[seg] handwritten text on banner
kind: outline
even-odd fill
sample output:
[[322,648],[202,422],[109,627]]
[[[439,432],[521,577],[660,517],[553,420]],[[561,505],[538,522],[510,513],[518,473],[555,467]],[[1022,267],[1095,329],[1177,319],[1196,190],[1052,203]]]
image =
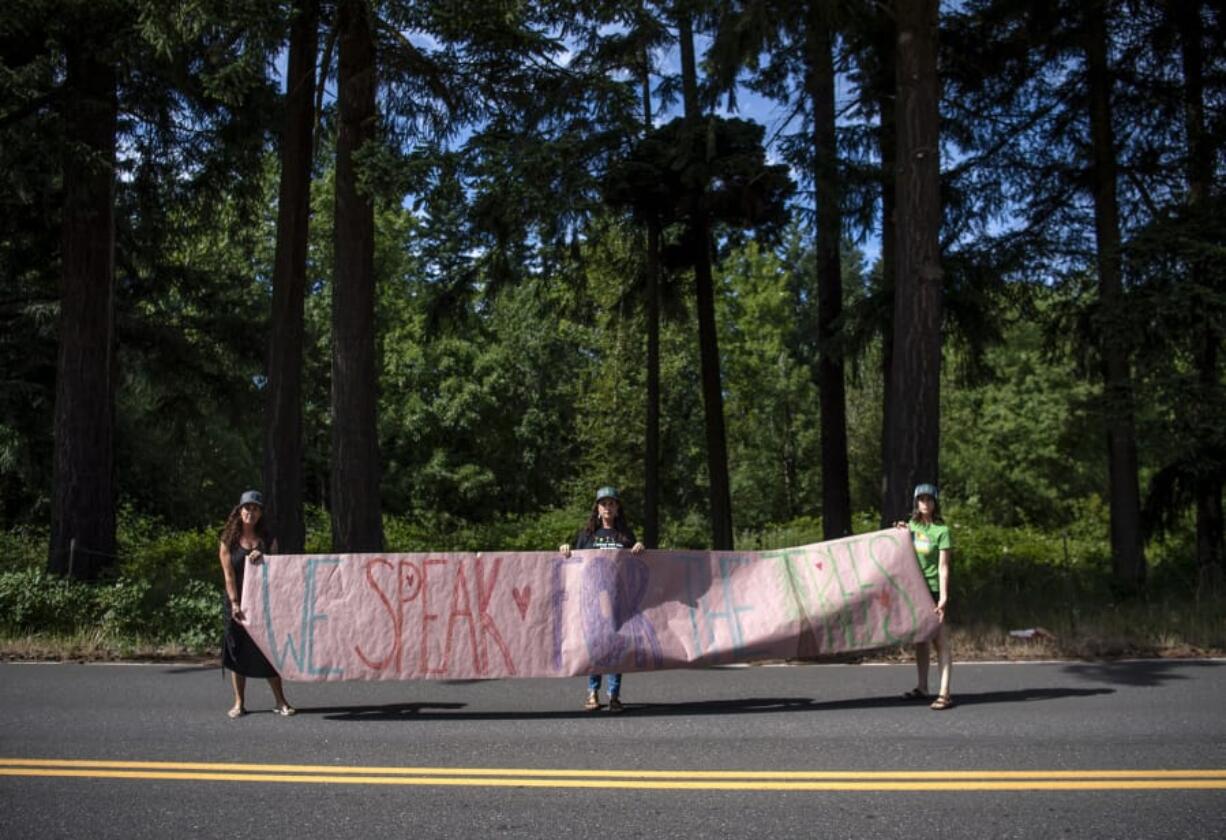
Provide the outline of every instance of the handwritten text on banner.
[[906,531],[889,530],[802,547],[762,552],[664,551],[576,551],[567,559],[554,552],[514,552],[271,556],[247,569],[242,600],[250,634],[285,678],[293,680],[390,680],[570,676],[596,672],[637,671],[840,653],[925,640],[937,629],[933,606]]

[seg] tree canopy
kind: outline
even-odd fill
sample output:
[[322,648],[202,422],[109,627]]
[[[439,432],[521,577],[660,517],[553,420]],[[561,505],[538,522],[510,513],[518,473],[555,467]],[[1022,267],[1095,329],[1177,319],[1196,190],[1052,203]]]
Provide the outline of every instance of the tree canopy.
[[584,508],[593,487],[613,482],[664,543],[731,547],[735,533],[823,515],[828,536],[848,531],[852,512],[894,519],[921,478],[996,521],[1062,529],[1088,510],[1108,509],[1115,578],[1127,589],[1146,585],[1145,542],[1186,532],[1204,580],[1221,580],[1224,558],[1221,340],[1226,331],[1222,212],[1226,98],[1226,14],[1220,4],[977,0],[960,4],[564,2],[433,4],[399,0],[299,0],[284,3],[21,0],[0,15],[0,525],[45,529],[51,570],[92,579],[116,558],[115,521],[135,511],[178,528],[214,524],[247,486],[265,485],[290,546],[302,547],[306,510],[326,510],[337,550],[382,548],[387,513],[443,531],[507,516]]

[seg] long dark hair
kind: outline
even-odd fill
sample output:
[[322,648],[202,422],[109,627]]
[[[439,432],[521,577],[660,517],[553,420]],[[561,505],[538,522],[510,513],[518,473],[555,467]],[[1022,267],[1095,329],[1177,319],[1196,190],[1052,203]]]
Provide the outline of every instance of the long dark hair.
[[[936,524],[943,524],[943,519],[940,512],[940,504],[937,498],[933,496],[933,503],[932,522]],[[918,495],[913,501],[913,510],[911,514],[911,521],[916,522],[920,521],[920,513],[918,505]]]
[[[243,525],[241,518],[242,504],[235,506],[230,513],[220,534],[220,542],[228,548],[236,544],[242,535]],[[260,506],[261,514],[254,527],[256,535],[259,541],[258,548],[262,550],[271,543],[263,507]]]
[[[614,519],[613,528],[624,540],[629,540],[631,536],[630,528],[625,517],[623,504],[618,499],[618,511]],[[598,504],[594,504],[582,531],[587,536],[593,535],[602,525],[599,513]]]

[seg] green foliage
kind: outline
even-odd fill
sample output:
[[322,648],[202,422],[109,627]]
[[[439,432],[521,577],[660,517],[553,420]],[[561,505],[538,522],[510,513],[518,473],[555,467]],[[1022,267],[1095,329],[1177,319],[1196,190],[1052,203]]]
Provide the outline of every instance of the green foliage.
[[47,559],[46,549],[48,537],[46,532],[26,527],[0,531],[0,571],[35,569],[45,566]]
[[486,522],[470,523],[451,517],[438,517],[429,523],[413,522],[398,517],[384,517],[385,539],[390,550],[411,552],[432,551],[548,551],[571,539],[586,515],[585,511],[567,510],[550,510],[539,513],[524,515],[508,514]]
[[213,649],[219,644],[223,631],[221,587],[198,580],[188,581],[182,590],[171,595],[157,617],[161,637],[190,651],[201,652]]
[[[611,168],[605,183],[606,200],[613,206],[631,208],[640,220],[654,219],[664,227],[690,217],[694,195],[701,195],[703,210],[717,222],[738,228],[758,228],[778,232],[787,221],[786,203],[794,190],[786,165],[767,164],[763,142],[765,128],[751,121],[710,117],[692,125],[680,117],[649,132],[627,156]],[[691,262],[678,261],[677,266]]]
[[1042,329],[1033,322],[1011,326],[1007,343],[989,349],[979,364],[994,373],[991,379],[971,387],[945,387],[941,420],[943,488],[950,497],[960,499],[1001,525],[1063,526],[1076,521],[1082,501],[1106,485],[1102,462],[1074,456],[1098,446],[1102,432],[1092,406],[1099,390],[1078,377],[1069,363],[1049,358]]
[[65,103],[73,101],[65,87],[65,56],[76,46],[115,68],[122,114],[117,130],[118,160],[97,162],[115,168],[115,251],[114,320],[117,364],[115,479],[120,497],[179,525],[198,524],[249,470],[251,449],[233,410],[263,351],[254,301],[258,301],[260,210],[271,204],[261,175],[275,89],[268,74],[285,19],[284,4],[242,2],[169,4],[138,0],[64,5],[35,0],[7,4],[0,28],[0,169],[5,199],[0,204],[0,368],[6,372],[0,395],[0,522],[44,522],[49,514],[63,190]]
[[321,507],[313,505],[307,505],[305,511],[306,540],[304,548],[305,552],[311,554],[322,554],[331,552],[331,521],[328,512]]
[[217,529],[175,531],[152,519],[135,515],[129,510],[121,515],[119,541],[121,556],[114,578],[93,585],[49,575],[42,568],[45,563],[45,535],[14,531],[3,534],[5,563],[0,566],[0,627],[7,633],[72,634],[91,629],[112,640],[148,639],[200,652],[215,646],[220,634],[220,574],[217,551]]
[[[549,548],[574,532],[598,483],[618,483],[637,527],[644,494],[645,336],[641,231],[598,209],[598,185],[614,203],[666,222],[683,221],[696,186],[720,219],[716,295],[737,546],[774,547],[815,541],[820,485],[812,233],[807,196],[793,200],[782,155],[807,179],[829,162],[845,177],[845,232],[879,232],[878,108],[891,91],[874,89],[878,15],[832,14],[842,94],[838,162],[814,161],[809,96],[803,84],[806,27],[766,3],[727,11],[706,66],[734,87],[741,67],[788,115],[767,158],[760,125],[714,118],[689,127],[657,100],[656,127],[644,139],[633,67],[641,45],[671,40],[651,4],[631,23],[617,4],[592,10],[545,4],[505,4],[479,20],[442,6],[383,4],[381,143],[362,151],[361,180],[375,200],[380,442],[385,530],[389,550],[504,550]],[[103,627],[107,633],[210,641],[216,628],[217,530],[240,489],[259,484],[265,344],[278,179],[274,134],[281,111],[274,77],[287,4],[122,1],[68,10],[40,0],[11,4],[0,22],[0,287],[0,555],[8,627]],[[1026,613],[1052,592],[1106,598],[1103,417],[1114,407],[1061,350],[1092,347],[1077,330],[1095,320],[1059,280],[1094,283],[1080,11],[1069,3],[1032,18],[1024,5],[975,1],[942,12],[943,141],[954,153],[944,175],[945,374],[942,384],[942,484],[959,541],[957,574],[964,592]],[[1195,584],[1194,500],[1201,478],[1221,474],[1223,288],[1220,195],[1191,199],[1179,40],[1164,3],[1111,19],[1113,44],[1131,58],[1127,84],[1116,84],[1120,196],[1127,313],[1113,328],[1135,334],[1140,468],[1166,536],[1151,545],[1151,590],[1188,593]],[[121,505],[117,576],[89,590],[37,575],[45,560],[52,471],[64,119],[59,106],[66,34],[88,17],[108,34],[106,57],[119,66],[123,109],[115,199],[116,485]],[[661,278],[675,305],[661,331],[661,545],[696,549],[708,545],[707,472],[698,358],[685,270]],[[329,550],[330,338],[334,114],[324,105],[313,186],[303,398],[309,552]],[[851,247],[845,249],[848,452],[857,530],[874,530],[881,489],[882,339],[890,308],[889,282],[870,282]],[[1215,29],[1204,40],[1206,114],[1222,110],[1225,56]],[[746,223],[790,231],[785,247],[744,246],[727,227]],[[435,32],[429,50],[397,37],[401,31]],[[655,72],[653,95],[675,93],[675,80]],[[664,233],[673,255],[687,256],[676,225]],[[1210,127],[1211,160],[1222,140]]]
[[152,622],[145,606],[151,589],[150,583],[146,580],[121,577],[113,583],[93,587],[93,593],[99,609],[99,624],[109,634],[116,637],[130,637],[144,634]]
[[50,575],[41,569],[0,572],[0,625],[10,632],[42,631],[68,633],[97,622],[101,616],[95,589],[87,584]]
[[812,544],[823,540],[823,527],[820,517],[810,516],[801,516],[789,521],[770,525],[758,530],[745,529],[737,534],[736,547],[742,550],[771,550]]
[[155,643],[170,644],[195,652],[205,652],[216,647],[221,635],[220,587],[201,581],[189,581],[160,605],[150,605],[151,584],[143,580],[121,578],[109,583],[85,583],[49,575],[41,569],[0,572],[0,633],[11,636],[33,634],[48,636],[70,636],[89,630],[121,647],[142,639]]
[[794,313],[797,307],[797,290],[803,287],[803,266],[786,265],[780,255],[752,244],[733,252],[721,265],[719,274],[723,289],[718,312],[722,330],[723,375],[728,393],[725,406],[729,436],[733,506],[739,526],[750,528],[787,520],[813,508],[813,500],[820,498],[820,458],[818,398],[809,367],[798,354]]
[[121,578],[143,581],[147,586],[145,606],[162,602],[173,592],[181,590],[189,581],[217,581],[221,578],[218,550],[221,525],[190,530],[174,530],[150,518],[136,515],[129,510],[121,513],[119,527],[120,560],[116,569]]

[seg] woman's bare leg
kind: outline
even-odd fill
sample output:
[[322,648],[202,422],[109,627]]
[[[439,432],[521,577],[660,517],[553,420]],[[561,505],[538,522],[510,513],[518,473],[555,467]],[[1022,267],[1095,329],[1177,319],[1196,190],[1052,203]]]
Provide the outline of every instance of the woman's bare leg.
[[926,695],[928,691],[929,673],[929,642],[921,642],[915,644],[915,653],[917,669],[917,689]]
[[935,641],[937,649],[940,678],[940,697],[949,698],[951,688],[952,653],[947,626],[942,622]]
[[281,714],[293,714],[295,710],[289,703],[285,696],[283,689],[283,683],[281,677],[271,677],[268,681],[274,697],[276,705],[276,711]]
[[246,678],[242,675],[232,671],[231,673],[234,696],[234,702],[232,707],[228,713],[230,717],[237,717],[245,713],[245,705],[244,701],[245,693],[245,682]]

